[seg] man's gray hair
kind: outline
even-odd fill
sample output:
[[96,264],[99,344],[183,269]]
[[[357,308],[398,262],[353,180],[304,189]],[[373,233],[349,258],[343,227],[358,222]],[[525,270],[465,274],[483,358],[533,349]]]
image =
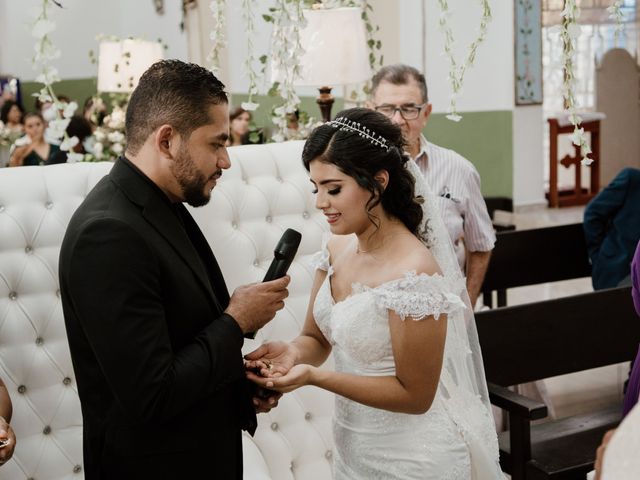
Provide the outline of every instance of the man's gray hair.
[[426,81],[424,75],[415,68],[411,66],[403,64],[394,64],[382,68],[373,76],[371,93],[373,98],[377,89],[381,82],[388,82],[395,85],[404,85],[409,84],[412,79],[417,83],[421,91],[423,102],[428,102],[428,91]]

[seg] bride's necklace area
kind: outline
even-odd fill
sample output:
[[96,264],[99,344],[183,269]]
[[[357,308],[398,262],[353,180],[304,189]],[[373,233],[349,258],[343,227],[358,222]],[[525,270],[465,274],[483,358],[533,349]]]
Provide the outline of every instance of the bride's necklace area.
[[364,254],[372,252],[377,250],[381,248],[383,246],[381,245],[365,250],[360,249],[360,247],[358,243],[356,246],[356,254]]

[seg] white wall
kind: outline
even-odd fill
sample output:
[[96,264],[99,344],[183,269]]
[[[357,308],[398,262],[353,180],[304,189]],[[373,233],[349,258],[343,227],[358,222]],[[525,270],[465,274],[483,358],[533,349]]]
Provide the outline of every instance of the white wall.
[[[513,43],[513,2],[491,1],[492,17],[485,40],[478,48],[475,63],[465,74],[463,91],[457,102],[458,111],[476,111],[511,110],[514,106],[514,83],[513,76],[514,66]],[[444,37],[438,24],[440,11],[437,0],[403,0],[398,2],[400,9],[400,25],[398,30],[400,37],[400,57],[398,61],[420,68],[424,65],[434,112],[447,112],[451,91],[447,77],[449,66],[447,57],[443,55]],[[478,34],[481,15],[480,2],[465,1],[448,1],[451,14],[449,21],[455,39],[454,50],[454,57],[459,64],[468,54],[469,46]],[[425,59],[421,59],[423,46],[421,38],[423,10],[426,18],[425,33]]]
[[[98,34],[142,37],[152,40],[162,39],[170,48],[165,53],[166,58],[177,58],[186,59],[186,37],[179,29],[181,14],[180,1],[165,1],[165,13],[162,17],[156,14],[151,1],[104,0],[64,0],[62,9],[54,6],[50,9],[50,18],[56,22],[57,30],[51,35],[52,41],[62,50],[62,56],[53,62],[63,79],[83,78],[95,76],[97,71],[96,66],[91,64],[88,53],[90,49],[97,50],[98,43],[95,38]],[[0,72],[13,74],[24,80],[33,80],[37,74],[32,69],[31,60],[35,39],[31,36],[29,26],[33,19],[32,10],[41,6],[41,0],[1,0],[0,5]]]

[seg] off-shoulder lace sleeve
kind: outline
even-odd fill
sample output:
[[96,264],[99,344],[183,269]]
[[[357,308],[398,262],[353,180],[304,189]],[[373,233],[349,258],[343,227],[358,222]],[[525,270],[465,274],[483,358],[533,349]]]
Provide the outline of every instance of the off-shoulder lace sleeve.
[[313,269],[315,270],[319,269],[331,273],[330,256],[327,244],[329,236],[325,235],[323,238],[321,250],[315,253],[311,258],[310,263]]
[[353,286],[354,292],[359,291],[370,290],[378,306],[395,311],[403,320],[409,317],[416,321],[432,315],[437,320],[441,314],[449,314],[462,308],[466,308],[464,303],[460,297],[453,293],[448,281],[440,275],[417,274],[409,271],[403,278],[391,281],[374,288],[358,285]]

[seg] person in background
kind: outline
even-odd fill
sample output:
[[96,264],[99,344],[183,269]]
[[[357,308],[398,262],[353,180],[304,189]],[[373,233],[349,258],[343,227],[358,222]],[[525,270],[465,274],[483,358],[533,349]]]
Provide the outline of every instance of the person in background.
[[630,285],[630,272],[629,267],[636,245],[640,239],[640,169],[634,168],[625,168],[588,204],[584,212],[583,226],[587,250],[592,264],[592,282],[594,290]]
[[[84,155],[88,152],[85,147],[85,142],[87,138],[91,137],[92,133],[92,125],[84,116],[76,115],[71,118],[66,130],[66,132],[69,138],[75,137],[78,139],[78,143],[72,147],[72,152]],[[46,164],[53,164],[66,163],[68,159],[68,152],[60,150],[58,150]]]
[[58,146],[46,142],[44,138],[45,122],[41,114],[37,113],[27,113],[24,118],[25,132],[29,139],[29,143],[15,148],[10,158],[9,166],[25,166],[44,165],[54,158],[56,154],[59,150]]
[[23,132],[24,130],[23,119],[24,111],[20,104],[12,100],[7,100],[2,106],[0,110],[0,119],[11,132]]
[[250,123],[252,118],[251,113],[245,110],[241,107],[236,107],[231,110],[229,115],[230,125],[230,135],[227,147],[228,146],[234,146],[248,144],[249,142]]
[[441,212],[455,248],[460,266],[466,276],[467,288],[472,307],[476,302],[489,262],[496,238],[493,226],[480,190],[480,177],[474,165],[456,152],[428,142],[422,133],[432,110],[424,75],[411,66],[398,64],[384,67],[375,74],[372,80],[372,100],[368,106],[383,114],[400,127],[406,142],[405,150],[418,165],[431,189],[438,198]]
[[16,443],[16,439],[15,434],[10,425],[12,414],[12,403],[5,385],[2,379],[0,377],[0,467],[6,463],[13,455]]

